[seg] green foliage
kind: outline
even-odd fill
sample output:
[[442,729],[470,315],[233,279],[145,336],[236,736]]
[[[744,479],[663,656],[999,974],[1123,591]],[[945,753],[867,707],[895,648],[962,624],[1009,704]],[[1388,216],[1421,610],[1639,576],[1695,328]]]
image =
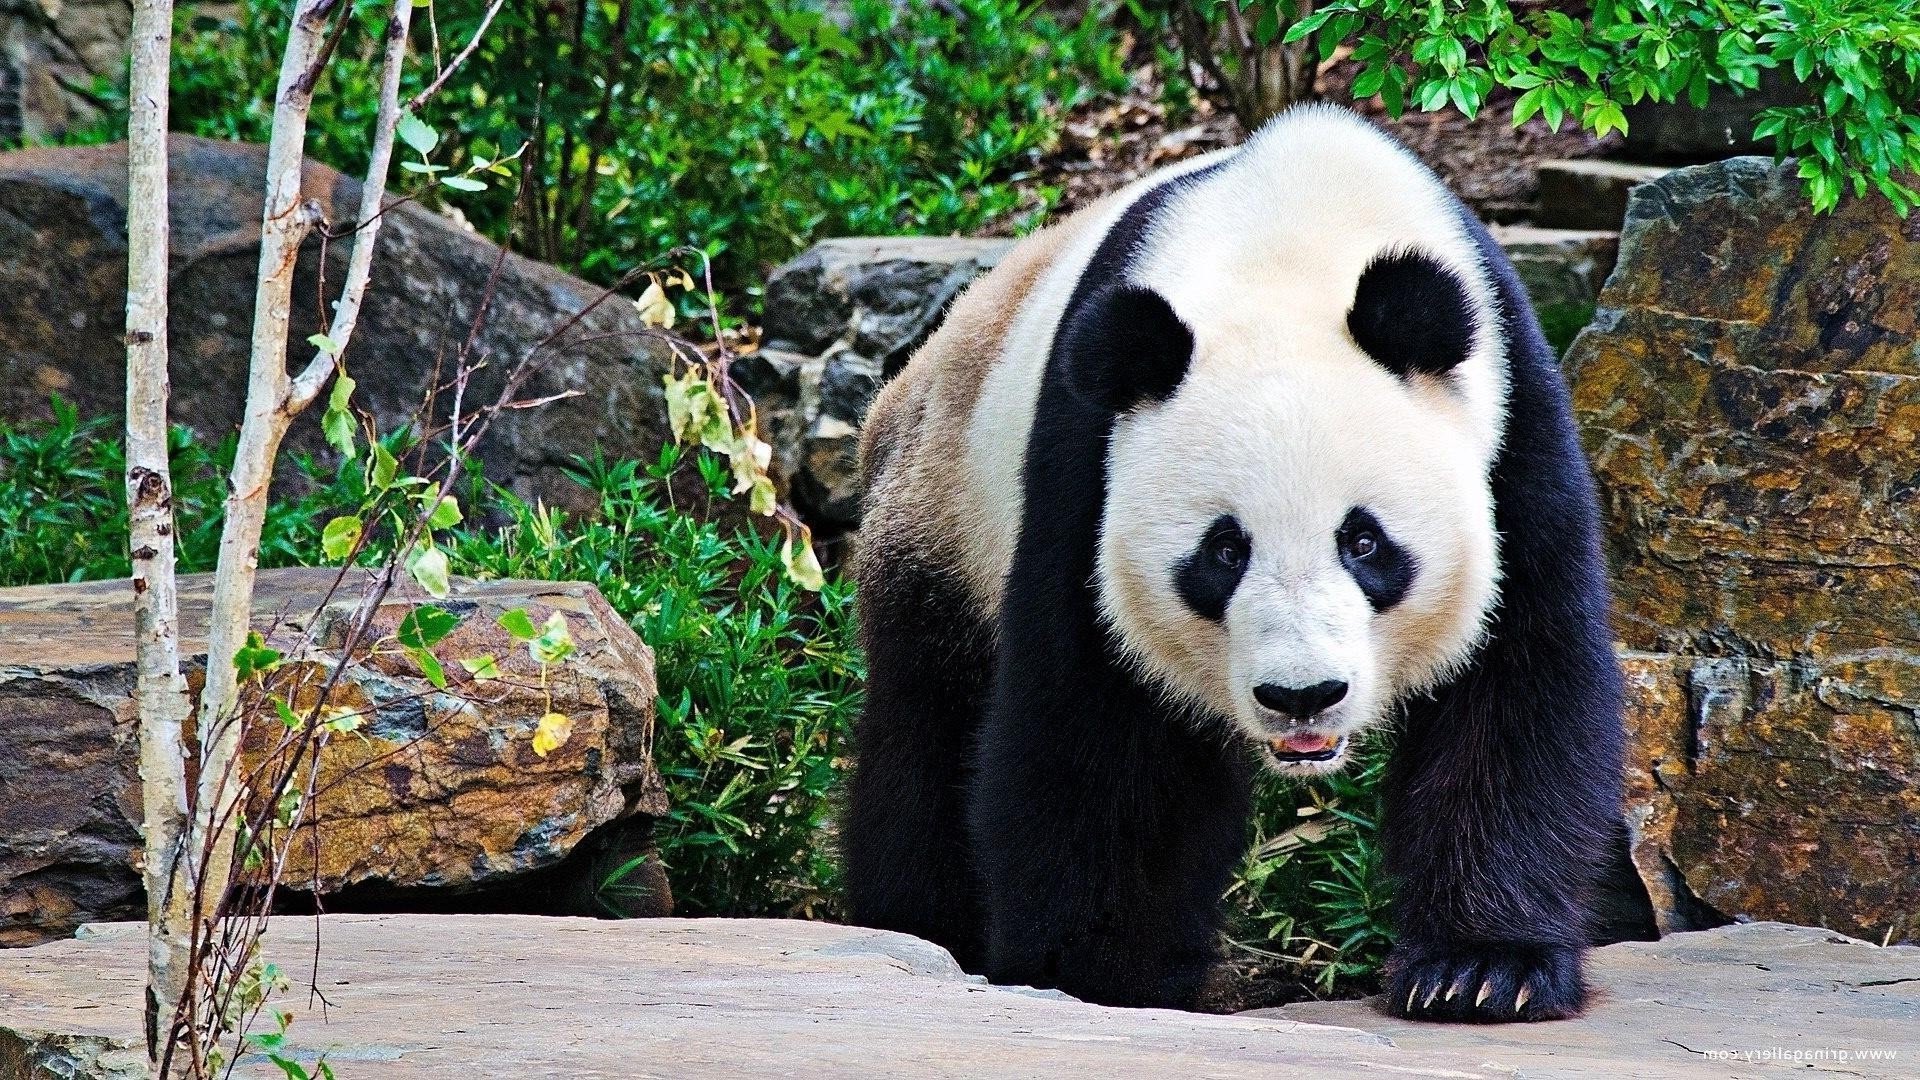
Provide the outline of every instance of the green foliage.
[[[52,401],[53,420],[46,424],[0,425],[0,586],[116,577],[130,575],[123,453],[114,422],[104,418],[81,421],[70,404],[56,397]],[[236,441],[231,437],[211,446],[194,440],[185,427],[170,430],[178,568],[183,573],[212,570],[217,553],[225,477],[232,464]],[[269,508],[260,553],[261,566],[290,566],[319,550],[320,526],[312,517],[321,507],[345,503],[356,498],[344,478]]]
[[1646,100],[1704,105],[1714,85],[1752,91],[1764,70],[1783,69],[1806,88],[1810,104],[1763,111],[1753,135],[1773,139],[1780,154],[1800,156],[1800,173],[1816,210],[1830,210],[1844,193],[1879,192],[1904,216],[1920,199],[1911,172],[1920,162],[1920,9],[1909,0],[1593,0],[1592,4],[1515,5],[1506,0],[1332,0],[1291,28],[1288,40],[1314,40],[1323,59],[1348,42],[1362,69],[1352,89],[1357,98],[1379,94],[1395,116],[1409,103],[1429,111],[1451,105],[1471,117],[1497,85],[1521,91],[1512,111],[1516,125],[1538,114],[1557,130],[1568,119],[1601,135],[1628,127],[1622,106]]
[[[593,581],[654,650],[661,697],[653,750],[674,806],[658,837],[680,909],[691,914],[830,914],[838,891],[822,828],[864,673],[853,630],[851,587],[831,578],[817,594],[794,584],[784,570],[778,541],[704,522],[675,507],[664,482],[680,460],[671,446],[644,472],[632,462],[582,462],[575,476],[593,493],[597,509],[581,518],[525,503],[478,480],[464,501],[506,522],[500,528],[464,521],[441,533],[440,544],[456,574]],[[70,405],[56,400],[53,422],[0,428],[0,585],[95,579],[129,574],[121,445],[106,420],[80,421]],[[311,458],[294,459],[307,493],[271,504],[262,546],[262,565],[294,565],[320,556],[325,525],[373,500],[364,457],[329,472]],[[217,550],[223,480],[233,454],[232,440],[207,448],[176,428],[172,448],[181,572],[210,570]],[[570,646],[564,623],[537,627],[522,613],[502,625],[540,658],[563,659]],[[418,653],[452,629],[451,615],[428,605],[415,610],[397,632],[401,646]],[[731,477],[724,463],[703,455],[697,472],[717,499]],[[372,529],[356,560],[378,560],[393,533]],[[404,435],[381,444],[389,457],[405,452]],[[265,650],[248,653],[248,663],[265,668],[274,661]],[[492,658],[474,658],[468,670],[490,668]],[[607,891],[623,888],[617,869]]]
[[1380,785],[1387,758],[1386,747],[1375,742],[1363,748],[1356,763],[1345,772],[1309,785],[1267,779],[1257,794],[1248,855],[1227,894],[1232,945],[1293,970],[1325,996],[1367,990],[1391,943],[1387,893],[1379,848]]
[[[1093,93],[1125,86],[1119,37],[1103,25],[1098,3],[1079,24],[1064,27],[1029,0],[851,0],[830,18],[809,0],[755,0],[731,5],[632,0],[558,5],[536,0],[508,0],[474,54],[419,117],[441,134],[431,167],[470,176],[475,163],[525,149],[518,224],[511,184],[463,197],[460,210],[484,233],[604,283],[681,245],[698,245],[714,257],[721,288],[759,282],[767,269],[823,235],[971,231],[1008,216],[1038,216],[1055,193],[1027,205],[1012,181],[1058,135],[1070,107]],[[240,0],[230,21],[184,12],[175,41],[174,126],[205,136],[265,141],[283,36],[286,6],[278,0]],[[308,152],[320,160],[355,173],[366,160],[377,65],[377,11],[369,8],[340,41],[317,99]],[[487,4],[481,0],[439,0],[435,14],[446,53],[470,39]],[[408,94],[432,76],[431,65],[417,59],[403,83]],[[402,176],[402,189],[418,188],[418,176]]]
[[594,515],[576,520],[557,510],[528,505],[497,489],[493,495],[510,520],[504,528],[458,532],[448,545],[456,571],[481,575],[592,580],[653,649],[661,692],[654,758],[667,782],[672,808],[659,838],[678,906],[685,914],[826,914],[834,909],[837,878],[821,832],[864,671],[854,640],[851,587],[835,579],[815,594],[793,583],[784,571],[777,543],[748,532],[731,533],[672,508],[663,482],[679,462],[671,447],[644,472],[633,462],[582,462],[576,475],[598,500]]

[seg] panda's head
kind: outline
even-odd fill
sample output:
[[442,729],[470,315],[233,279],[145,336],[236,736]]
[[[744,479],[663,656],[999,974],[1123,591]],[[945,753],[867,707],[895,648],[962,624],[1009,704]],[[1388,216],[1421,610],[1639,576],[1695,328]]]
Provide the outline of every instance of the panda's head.
[[1130,663],[1171,695],[1231,722],[1278,772],[1308,776],[1340,769],[1362,732],[1385,721],[1404,696],[1433,686],[1471,656],[1495,600],[1499,573],[1489,472],[1500,434],[1506,374],[1489,286],[1469,240],[1442,231],[1437,242],[1419,247],[1391,237],[1370,246],[1364,230],[1340,243],[1304,244],[1309,273],[1254,274],[1195,281],[1197,264],[1164,259],[1083,298],[1062,339],[1072,386],[1114,413],[1096,582],[1103,617]]

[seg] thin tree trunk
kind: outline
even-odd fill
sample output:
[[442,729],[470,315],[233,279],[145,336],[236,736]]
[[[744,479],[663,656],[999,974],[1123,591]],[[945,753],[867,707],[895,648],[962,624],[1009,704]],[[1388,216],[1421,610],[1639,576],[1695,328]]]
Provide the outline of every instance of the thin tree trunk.
[[[320,64],[324,63],[328,22],[344,0],[311,0],[295,12],[282,67],[267,161],[267,180],[245,412],[228,491],[210,615],[206,681],[197,718],[202,757],[191,850],[208,859],[200,878],[200,918],[210,918],[228,889],[233,859],[233,820],[246,795],[234,764],[241,736],[235,656],[248,634],[260,539],[278,446],[295,417],[315,400],[335,370],[337,353],[318,352],[295,378],[288,375],[286,359],[294,270],[302,242],[321,218],[317,205],[301,196],[306,126]],[[398,90],[412,7],[411,0],[395,0],[386,35],[380,106],[353,251],[329,336],[342,351],[351,337],[370,276],[399,111]]]
[[126,483],[130,522],[130,557],[134,598],[139,767],[143,791],[144,884],[148,899],[149,966],[144,1018],[149,1060],[157,1071],[177,1004],[186,988],[193,938],[191,891],[181,845],[189,819],[182,725],[189,706],[179,656],[172,494],[167,448],[169,386],[167,340],[169,230],[167,156],[168,104],[172,0],[136,0],[133,12],[129,126]]

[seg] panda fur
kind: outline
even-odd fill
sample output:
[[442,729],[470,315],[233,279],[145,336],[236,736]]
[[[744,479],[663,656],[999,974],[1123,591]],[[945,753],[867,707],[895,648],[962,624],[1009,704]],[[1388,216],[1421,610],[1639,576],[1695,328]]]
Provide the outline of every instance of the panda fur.
[[1216,959],[1221,895],[1243,853],[1256,769],[1306,776],[1340,767],[1370,730],[1397,727],[1382,827],[1397,938],[1386,981],[1389,1007],[1407,1017],[1490,1022],[1568,1017],[1582,1009],[1590,895],[1617,828],[1624,734],[1591,476],[1577,441],[1564,380],[1505,254],[1432,173],[1370,123],[1342,109],[1309,106],[1276,117],[1244,146],[1167,168],[1024,240],[956,302],[939,330],[877,398],[861,437],[866,509],[854,568],[870,676],[841,838],[853,920],[928,937],[995,982],[1057,987],[1091,1002],[1190,1008]]

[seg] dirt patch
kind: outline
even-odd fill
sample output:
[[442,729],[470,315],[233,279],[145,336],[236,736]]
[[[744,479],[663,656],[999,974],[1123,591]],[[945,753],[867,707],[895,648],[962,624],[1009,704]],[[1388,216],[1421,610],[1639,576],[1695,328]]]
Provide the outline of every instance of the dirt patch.
[[[1505,223],[1528,218],[1536,195],[1535,165],[1546,160],[1619,156],[1624,144],[1618,134],[1599,139],[1570,125],[1555,133],[1538,116],[1517,128],[1510,123],[1515,93],[1497,89],[1477,117],[1470,120],[1451,109],[1429,114],[1410,111],[1397,120],[1389,117],[1379,98],[1353,102],[1349,90],[1359,68],[1349,60],[1338,59],[1322,67],[1316,86],[1321,100],[1345,104],[1378,122],[1421,156],[1482,219]],[[1182,109],[1169,108],[1159,75],[1150,62],[1136,66],[1131,87],[1118,96],[1096,99],[1075,109],[1056,148],[1042,157],[1023,184],[1034,194],[1026,205],[1037,205],[1042,187],[1061,191],[1054,218],[1079,208],[1164,165],[1240,142],[1244,137],[1237,120],[1202,100]],[[987,230],[990,235],[1007,235],[1016,230],[1015,218]]]

